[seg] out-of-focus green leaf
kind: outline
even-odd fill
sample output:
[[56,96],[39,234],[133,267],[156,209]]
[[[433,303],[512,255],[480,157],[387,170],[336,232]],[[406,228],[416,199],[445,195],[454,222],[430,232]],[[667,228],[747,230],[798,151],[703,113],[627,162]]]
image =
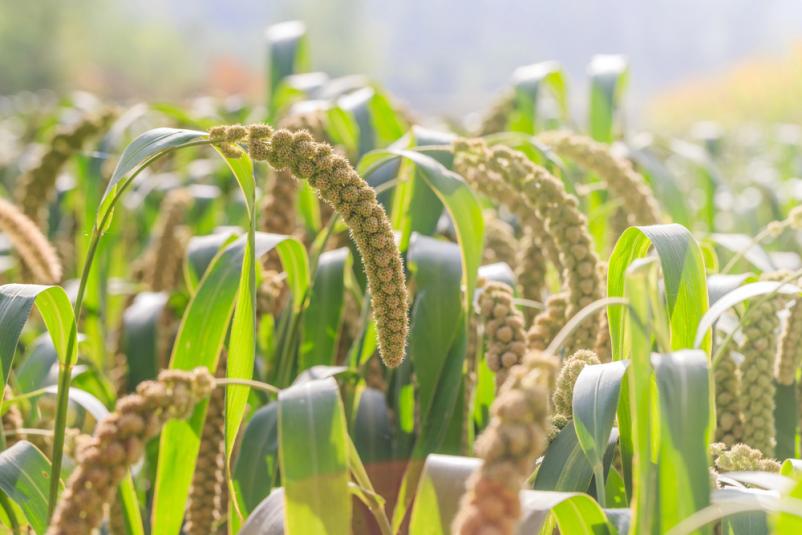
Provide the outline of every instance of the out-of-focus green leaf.
[[124,313],[122,320],[122,327],[121,348],[127,362],[126,387],[129,392],[135,390],[136,385],[145,380],[154,379],[160,370],[159,341],[159,329],[163,328],[161,320],[168,297],[165,293],[144,292],[137,294],[131,306]]
[[566,122],[568,118],[568,107],[567,80],[560,64],[555,61],[546,61],[517,68],[513,74],[513,85],[515,93],[515,104],[514,109],[507,120],[507,130],[533,134],[543,127],[544,118],[540,116],[539,104],[544,90],[548,90],[556,105],[559,118],[562,122]]
[[241,446],[234,465],[232,475],[236,498],[242,513],[245,517],[258,506],[260,502],[269,495],[277,476],[278,466],[278,403],[271,403],[256,411],[246,427],[241,442]]
[[[306,535],[340,533],[349,533],[351,524],[351,497],[348,488],[349,483],[347,433],[344,411],[336,382],[329,378],[293,386],[281,392],[279,399],[279,457],[285,495],[285,527],[288,535]],[[324,442],[320,437],[327,437]]]
[[620,111],[622,98],[628,84],[629,74],[629,69],[627,61],[623,56],[615,55],[595,55],[587,68],[591,83],[589,113],[589,130],[591,137],[602,142],[609,143],[613,141],[616,135],[615,131],[617,115]]
[[278,87],[285,78],[293,74],[306,70],[308,63],[308,48],[305,25],[299,21],[289,21],[270,26],[266,32],[268,63],[268,98],[270,114],[269,118],[273,118],[274,114],[277,110],[275,101]]
[[38,450],[34,445],[26,441],[21,441],[0,453],[0,489],[21,508],[27,520],[37,534],[43,534],[47,528],[48,518],[48,502],[50,463],[43,453]]
[[340,327],[343,308],[344,274],[349,267],[349,248],[341,248],[336,250],[325,252],[320,256],[309,304],[303,315],[303,329],[299,359],[299,369],[302,370],[318,364],[334,364],[338,332]]

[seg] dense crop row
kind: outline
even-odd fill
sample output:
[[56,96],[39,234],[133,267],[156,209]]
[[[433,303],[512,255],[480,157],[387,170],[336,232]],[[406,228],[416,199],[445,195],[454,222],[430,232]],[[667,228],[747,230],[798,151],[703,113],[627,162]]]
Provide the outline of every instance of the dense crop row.
[[569,118],[566,76],[554,61],[521,68],[484,119],[443,125],[416,117],[369,80],[308,72],[303,26],[291,22],[268,31],[270,64],[266,105],[207,109],[166,105],[109,107],[83,94],[55,106],[9,110],[0,119],[7,158],[0,162],[0,270],[0,357],[5,388],[0,453],[0,523],[14,533],[86,534],[97,528],[116,533],[414,534],[615,533],[795,533],[802,528],[800,437],[802,309],[799,188],[802,147],[782,144],[769,129],[747,137],[742,131],[688,140],[625,132],[621,108],[628,72],[622,57],[593,58],[587,122]]

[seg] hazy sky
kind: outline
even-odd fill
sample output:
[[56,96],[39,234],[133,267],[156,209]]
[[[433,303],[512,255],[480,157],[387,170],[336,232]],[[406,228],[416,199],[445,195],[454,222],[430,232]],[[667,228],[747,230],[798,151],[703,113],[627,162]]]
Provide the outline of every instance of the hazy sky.
[[[172,55],[146,49],[147,37],[127,38],[125,31],[108,30],[124,57],[152,66],[153,76],[160,83],[178,57],[200,77],[219,58],[233,58],[261,76],[264,66],[264,28],[272,23],[298,17],[307,23],[315,68],[336,74],[365,73],[378,80],[413,107],[425,113],[458,114],[485,108],[499,90],[507,85],[511,72],[520,65],[551,59],[560,61],[570,76],[572,100],[581,107],[587,93],[585,67],[596,53],[620,53],[629,56],[632,75],[628,103],[636,108],[657,91],[687,78],[720,71],[745,56],[782,54],[794,41],[802,41],[802,0],[293,0],[114,0],[79,0],[88,6],[98,1],[104,9],[86,9],[81,17],[106,17],[95,25],[103,29],[110,17],[120,27],[151,26],[172,37]],[[14,0],[0,0],[0,11],[18,9]],[[127,62],[115,62],[114,67],[124,72]],[[103,49],[102,43],[92,43],[90,48]]]

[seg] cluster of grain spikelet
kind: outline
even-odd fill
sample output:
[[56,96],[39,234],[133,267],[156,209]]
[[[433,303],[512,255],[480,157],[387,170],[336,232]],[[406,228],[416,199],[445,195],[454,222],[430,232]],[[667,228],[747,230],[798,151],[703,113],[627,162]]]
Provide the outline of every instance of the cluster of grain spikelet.
[[568,421],[573,418],[573,408],[572,406],[574,387],[579,375],[586,366],[600,364],[599,360],[595,353],[589,350],[579,350],[572,355],[564,362],[557,379],[553,396],[554,410],[553,422],[557,428],[562,429]]
[[719,473],[741,471],[754,471],[779,472],[780,466],[776,460],[767,457],[760,451],[743,444],[736,444],[729,448],[724,443],[712,443],[710,449],[714,466]]
[[[290,170],[284,169],[270,173],[261,212],[262,216],[260,226],[263,231],[276,234],[291,235],[297,232],[298,222],[296,206],[298,185]],[[263,282],[259,289],[260,314],[278,315],[286,304],[288,297],[288,289],[282,275],[282,266],[278,254],[273,250],[263,259]],[[325,130],[322,112],[316,111],[286,116],[281,122],[280,126],[294,132],[303,130],[309,132],[316,141],[325,141]]]
[[231,158],[243,155],[242,145],[246,145],[249,155],[255,160],[266,161],[276,170],[289,169],[295,177],[307,180],[323,200],[330,204],[340,215],[348,227],[362,257],[367,276],[382,357],[387,365],[393,367],[400,364],[404,356],[407,327],[407,296],[401,259],[387,215],[376,199],[376,194],[342,156],[335,154],[330,145],[314,141],[309,133],[274,130],[266,125],[253,125],[248,127],[230,126],[215,127],[209,131],[210,140]]
[[101,522],[105,506],[111,501],[119,483],[128,472],[131,465],[139,460],[144,451],[146,441],[158,434],[162,427],[169,419],[176,418],[181,419],[189,416],[197,403],[210,395],[214,386],[214,378],[204,367],[190,371],[165,370],[160,373],[157,381],[146,381],[138,385],[136,394],[124,397],[117,402],[115,411],[99,423],[93,437],[83,448],[79,456],[79,463],[70,478],[57,506],[48,531],[48,535],[84,535],[92,532]]
[[482,260],[484,264],[491,264],[501,262],[506,263],[511,269],[516,270],[517,265],[518,245],[512,226],[508,223],[492,212],[485,213],[485,242]]
[[754,307],[742,326],[744,338],[738,349],[744,357],[740,367],[741,373],[741,394],[743,425],[743,442],[770,457],[774,455],[775,441],[775,423],[774,419],[775,399],[775,387],[773,381],[779,323],[778,312],[786,303],[781,295],[770,299],[756,300],[750,307]]
[[630,162],[612,155],[609,147],[585,136],[565,131],[548,131],[538,135],[537,139],[543,142],[560,155],[573,161],[587,170],[596,173],[604,180],[609,190],[616,198],[621,200],[621,207],[625,210],[628,225],[648,225],[661,223],[664,219],[657,201],[642,176],[635,170]]
[[721,358],[715,363],[714,368],[715,402],[717,423],[716,421],[715,439],[730,448],[741,441],[743,436],[743,424],[741,412],[741,401],[740,397],[741,383],[741,373],[732,355],[732,351],[729,347],[724,350]]
[[[505,204],[523,203],[531,213],[536,213],[545,224],[547,235],[555,246],[567,299],[564,318],[569,319],[582,308],[601,297],[602,287],[598,269],[599,262],[594,251],[584,215],[580,212],[576,198],[567,193],[561,181],[543,168],[532,163],[521,153],[505,147],[487,147],[481,140],[473,141],[460,140],[454,144],[455,156],[455,168],[478,190]],[[598,329],[597,315],[589,318],[576,329],[568,343],[569,350],[593,347]],[[548,304],[543,314],[553,319],[556,315],[555,310],[549,310]],[[553,304],[561,306],[560,301]]]
[[5,199],[0,198],[0,229],[9,239],[25,266],[31,273],[35,282],[46,284],[58,283],[62,276],[62,267],[54,248],[42,233],[34,222],[14,205]]
[[[225,388],[217,388],[211,394],[207,409],[195,471],[188,499],[184,530],[187,535],[205,535],[214,532],[224,519],[228,499],[226,474],[225,425]],[[221,357],[216,375],[221,376],[225,374],[226,359]]]
[[485,336],[487,343],[486,359],[488,367],[496,373],[496,382],[499,387],[504,383],[510,370],[521,363],[526,351],[526,347],[523,318],[513,303],[512,289],[505,283],[490,281],[485,283],[480,295],[478,305],[480,317],[483,323]]
[[96,115],[89,115],[74,126],[60,129],[55,133],[37,166],[29,170],[19,179],[16,194],[17,201],[23,212],[41,228],[44,228],[47,217],[46,208],[55,193],[56,180],[64,165],[71,157],[80,151],[88,140],[102,132],[107,128],[116,116],[116,112],[112,110],[106,110]]
[[524,233],[523,242],[516,260],[518,283],[522,297],[533,300],[541,300],[546,287],[546,263],[551,263],[559,274],[562,274],[562,264],[557,245],[547,229],[541,213],[533,209],[517,191],[505,182],[490,169],[488,149],[481,141],[463,140],[455,143],[454,169],[459,173],[477,190],[508,210],[515,216]]
[[521,515],[519,492],[523,484],[532,472],[536,458],[546,449],[550,427],[550,398],[558,365],[556,360],[536,351],[527,354],[523,363],[512,370],[492,406],[492,417],[489,425],[476,442],[476,450],[482,461],[481,468],[470,477],[453,526],[453,533],[460,535],[477,535],[481,534],[510,535],[514,533]]
[[3,402],[2,426],[6,441],[6,445],[10,446],[19,441],[26,437],[19,431],[23,428],[23,419],[22,414],[19,408],[16,404],[10,404],[6,403],[13,395],[11,388],[6,384],[4,391]]
[[785,319],[780,336],[776,367],[775,372],[775,377],[780,384],[789,385],[794,383],[796,372],[802,362],[802,299],[795,299],[790,307],[788,317]]

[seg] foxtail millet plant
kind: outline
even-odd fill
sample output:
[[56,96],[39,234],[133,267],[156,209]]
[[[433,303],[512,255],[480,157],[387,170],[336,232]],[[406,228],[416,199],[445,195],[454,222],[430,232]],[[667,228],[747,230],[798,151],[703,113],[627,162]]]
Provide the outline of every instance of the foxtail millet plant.
[[[482,182],[500,181],[510,190],[520,196],[530,209],[538,213],[546,223],[546,228],[557,246],[562,266],[562,283],[568,294],[568,301],[565,319],[569,319],[581,309],[602,296],[602,286],[598,273],[598,259],[594,251],[585,216],[579,211],[577,198],[567,193],[561,181],[552,175],[545,169],[532,163],[523,153],[502,146],[486,147],[482,141],[474,142],[457,141],[455,145],[455,166],[459,169],[458,160],[464,152],[478,153],[490,173],[486,173]],[[570,350],[592,347],[598,330],[598,314],[593,314],[577,327],[567,345]]]
[[550,414],[550,398],[558,365],[557,360],[538,351],[534,351],[527,354],[522,364],[514,368],[500,390],[491,408],[491,418],[488,426],[476,441],[476,451],[482,462],[481,467],[471,475],[466,485],[467,489],[461,500],[460,507],[452,526],[452,532],[457,535],[473,535],[488,534],[509,535],[514,534],[521,515],[519,493],[535,466],[535,460],[546,448],[551,427]]
[[526,346],[523,317],[514,305],[512,290],[508,285],[500,282],[487,281],[481,291],[478,304],[479,315],[483,323],[485,337],[487,344],[485,356],[488,367],[496,373],[496,383],[499,388],[506,379],[510,370],[521,363],[526,351]]
[[145,254],[142,270],[143,281],[150,290],[156,292],[165,291],[170,292],[178,287],[183,278],[183,265],[186,248],[189,241],[190,234],[187,228],[182,225],[186,218],[186,214],[192,203],[192,196],[188,190],[180,188],[169,191],[163,201],[153,240]]
[[[271,173],[266,188],[266,194],[262,205],[260,226],[263,231],[276,234],[293,235],[298,229],[298,222],[296,206],[298,185],[290,170],[286,169]],[[317,141],[326,143],[327,139],[325,128],[325,114],[323,110],[288,115],[280,121],[279,126],[293,132],[305,130]],[[281,263],[276,253],[267,255],[264,261],[264,265],[267,270],[281,271]]]
[[485,212],[485,242],[482,260],[484,264],[491,264],[501,262],[506,263],[513,271],[517,271],[518,240],[516,239],[513,227],[508,223],[492,212]]
[[47,219],[47,206],[55,194],[56,180],[67,161],[82,149],[88,140],[105,131],[117,115],[116,111],[108,109],[95,114],[88,115],[75,125],[59,128],[51,139],[47,148],[36,166],[29,170],[19,178],[16,193],[16,199],[22,210],[39,228],[44,230]]
[[791,304],[788,315],[784,320],[780,336],[775,374],[778,383],[785,385],[792,385],[796,378],[796,372],[802,362],[802,299],[797,299]]
[[[186,535],[204,535],[216,533],[225,516],[228,503],[228,488],[226,478],[225,417],[226,396],[224,388],[215,388],[211,394],[207,408],[195,470],[188,498],[184,529]],[[217,377],[225,376],[226,359],[221,357],[218,364]]]
[[[542,235],[546,233],[537,234],[531,226],[527,226],[520,241],[520,245],[517,251],[516,270],[516,281],[522,297],[529,300],[539,302],[543,301],[547,283],[547,269],[548,263],[547,256],[543,248]],[[523,313],[530,324],[536,314],[532,307],[527,307]],[[537,223],[543,223],[538,218]]]
[[266,125],[252,125],[248,127],[236,126],[216,127],[209,131],[210,140],[219,146],[226,155],[239,157],[243,152],[238,144],[245,144],[253,160],[266,161],[276,170],[289,169],[298,179],[306,179],[322,199],[331,205],[342,218],[349,230],[363,260],[371,296],[372,312],[377,324],[380,351],[385,364],[391,367],[398,366],[404,358],[407,329],[407,294],[401,258],[389,220],[383,208],[377,201],[375,192],[356,172],[345,158],[335,153],[330,145],[314,141],[309,133],[302,131],[293,133],[287,130],[275,130]]
[[566,421],[573,418],[573,409],[572,404],[573,398],[574,386],[579,375],[586,366],[600,364],[600,360],[594,352],[589,350],[579,350],[565,360],[560,370],[556,381],[555,390],[552,398],[554,407],[554,417]]
[[621,201],[621,209],[627,213],[629,225],[648,225],[662,223],[665,219],[654,195],[642,176],[634,168],[628,160],[613,155],[609,147],[588,137],[567,131],[548,131],[537,135],[537,139],[549,146],[559,155],[571,160],[581,167],[600,176],[612,194]]
[[79,456],[79,464],[73,472],[59,501],[47,533],[51,535],[84,535],[92,532],[101,522],[105,508],[114,496],[118,485],[127,474],[131,465],[138,461],[144,452],[146,442],[158,434],[165,423],[170,419],[183,419],[191,415],[197,403],[207,398],[211,393],[215,384],[214,378],[205,367],[189,371],[167,370],[161,372],[157,381],[146,381],[137,385],[137,393],[118,400],[115,411],[98,423],[94,436],[83,448]]
[[743,440],[743,421],[741,409],[741,371],[733,358],[732,351],[727,347],[719,360],[715,363],[713,372],[714,376],[716,419],[715,440],[731,447]]
[[45,284],[56,284],[62,279],[62,268],[61,263],[53,247],[34,222],[14,205],[5,199],[0,198],[0,229],[9,239],[24,265],[30,272],[35,282]]
[[722,443],[719,442],[711,444],[710,449],[713,461],[713,465],[719,473],[747,471],[760,471],[777,473],[780,469],[780,463],[773,459],[767,457],[759,450],[740,443],[729,447]]
[[740,365],[741,377],[741,407],[743,418],[743,443],[762,452],[766,456],[770,457],[774,456],[775,440],[775,387],[773,380],[777,348],[777,339],[780,320],[777,312],[785,305],[785,299],[781,294],[772,298],[754,301],[749,307],[754,307],[742,325],[743,339],[738,349],[744,358]]
[[554,338],[567,321],[566,310],[568,303],[568,298],[567,293],[561,292],[549,296],[546,301],[544,310],[535,317],[533,322],[526,334],[527,345],[528,349],[544,350]]

